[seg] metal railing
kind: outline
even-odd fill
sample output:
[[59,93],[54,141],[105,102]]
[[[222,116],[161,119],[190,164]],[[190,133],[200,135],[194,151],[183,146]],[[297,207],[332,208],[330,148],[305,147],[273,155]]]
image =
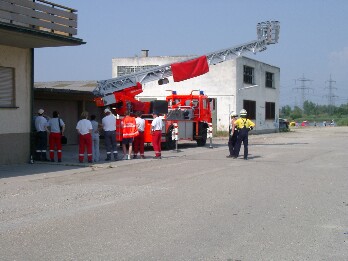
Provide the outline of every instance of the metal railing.
[[72,36],[77,34],[77,10],[47,1],[41,0],[0,0],[0,23],[9,23],[18,26],[31,28],[42,31],[68,36]]

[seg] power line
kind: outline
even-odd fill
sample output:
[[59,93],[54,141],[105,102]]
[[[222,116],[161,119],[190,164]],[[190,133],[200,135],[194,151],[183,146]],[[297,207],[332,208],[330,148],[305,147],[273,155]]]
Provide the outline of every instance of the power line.
[[333,87],[333,83],[334,84],[337,82],[333,80],[332,81],[331,75],[330,73],[330,79],[325,82],[327,84],[328,82],[328,86],[323,89],[328,89],[328,94],[324,96],[327,97],[328,101],[328,106],[332,107],[335,106],[335,99],[339,97],[335,95],[334,96],[333,90],[336,89],[337,91],[337,88]]
[[298,87],[292,88],[298,91],[300,91],[301,95],[301,100],[300,107],[303,108],[303,106],[305,99],[305,95],[306,91],[308,94],[310,89],[311,90],[313,91],[313,88],[307,87],[306,84],[307,82],[311,82],[312,80],[305,78],[304,75],[302,77],[295,80],[295,85],[297,81],[300,81],[301,83],[300,87]]

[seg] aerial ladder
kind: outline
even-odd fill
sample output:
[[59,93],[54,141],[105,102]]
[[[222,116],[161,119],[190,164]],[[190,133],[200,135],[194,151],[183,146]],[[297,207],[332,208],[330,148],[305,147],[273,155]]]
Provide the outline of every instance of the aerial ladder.
[[[117,103],[116,102],[115,96],[112,94],[134,86],[140,85],[157,80],[159,85],[168,83],[168,77],[173,76],[173,71],[172,69],[174,64],[166,64],[139,71],[134,73],[106,80],[98,81],[96,87],[93,91],[94,95],[101,98],[104,106]],[[279,38],[280,23],[277,21],[265,21],[257,24],[257,40],[242,44],[234,47],[228,48],[218,51],[212,52],[202,57],[195,57],[179,61],[179,64],[190,63],[190,62],[194,63],[196,61],[201,62],[202,58],[206,60],[206,64],[208,67],[214,65],[233,59],[247,52],[257,53],[266,50],[268,45],[277,43]],[[195,77],[201,75],[200,74],[192,76]],[[206,71],[201,74],[208,72]]]
[[[145,143],[151,142],[151,124],[152,118],[145,118],[146,114],[151,114],[154,110],[158,113],[165,114],[164,125],[162,132],[162,143],[168,148],[173,148],[174,142],[172,135],[175,126],[184,131],[179,133],[179,139],[192,140],[197,141],[197,146],[204,146],[206,142],[208,129],[212,121],[211,116],[211,107],[210,103],[211,99],[200,90],[194,90],[188,95],[177,94],[174,90],[171,95],[167,96],[165,101],[157,100],[149,102],[140,102],[135,97],[143,91],[142,86],[146,83],[157,80],[159,85],[165,84],[169,82],[168,77],[173,76],[174,83],[202,75],[209,71],[209,67],[235,58],[247,52],[257,53],[266,50],[268,45],[277,43],[279,38],[279,32],[280,26],[278,21],[268,21],[257,24],[257,31],[258,39],[253,41],[230,48],[210,53],[206,55],[194,57],[169,64],[157,66],[130,74],[106,80],[98,81],[93,93],[96,96],[95,101],[98,107],[112,106],[118,116],[122,118],[128,112],[133,113],[140,110],[145,119]],[[120,121],[118,119],[116,137],[117,141],[122,141],[122,128],[120,128]]]

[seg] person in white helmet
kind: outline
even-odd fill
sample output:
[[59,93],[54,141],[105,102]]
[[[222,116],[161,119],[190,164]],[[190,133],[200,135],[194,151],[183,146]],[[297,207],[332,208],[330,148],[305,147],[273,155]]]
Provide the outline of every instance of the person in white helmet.
[[47,136],[49,133],[48,125],[48,121],[46,117],[44,116],[44,112],[43,108],[38,110],[38,115],[35,120],[35,126],[37,135],[36,154],[36,160],[43,161],[48,161],[46,152],[47,148]]
[[229,151],[230,154],[227,156],[225,157],[230,158],[234,157],[234,149],[237,141],[238,131],[236,127],[235,121],[236,121],[238,116],[234,111],[231,115],[231,120],[229,128],[229,139],[228,143]]
[[103,111],[106,115],[102,120],[102,124],[104,132],[105,145],[107,153],[107,157],[104,161],[110,161],[111,159],[111,154],[113,154],[115,162],[116,161],[118,160],[118,154],[116,142],[116,117],[111,111],[108,107]]
[[238,135],[236,145],[234,149],[234,158],[238,158],[241,146],[242,141],[243,142],[244,148],[244,159],[247,160],[248,158],[248,132],[254,128],[255,126],[255,122],[254,124],[251,120],[247,119],[247,111],[243,108],[240,112],[240,118],[235,121],[236,128],[238,129]]

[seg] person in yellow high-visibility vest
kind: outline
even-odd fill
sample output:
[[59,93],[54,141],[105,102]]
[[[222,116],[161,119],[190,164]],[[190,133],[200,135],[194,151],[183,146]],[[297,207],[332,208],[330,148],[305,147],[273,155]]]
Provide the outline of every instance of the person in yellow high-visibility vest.
[[255,127],[255,123],[248,119],[247,118],[247,111],[243,108],[240,112],[240,118],[235,121],[235,125],[238,130],[238,135],[237,140],[234,151],[234,158],[238,158],[241,146],[242,141],[243,142],[244,148],[244,159],[247,160],[248,158],[248,132],[254,128]]

